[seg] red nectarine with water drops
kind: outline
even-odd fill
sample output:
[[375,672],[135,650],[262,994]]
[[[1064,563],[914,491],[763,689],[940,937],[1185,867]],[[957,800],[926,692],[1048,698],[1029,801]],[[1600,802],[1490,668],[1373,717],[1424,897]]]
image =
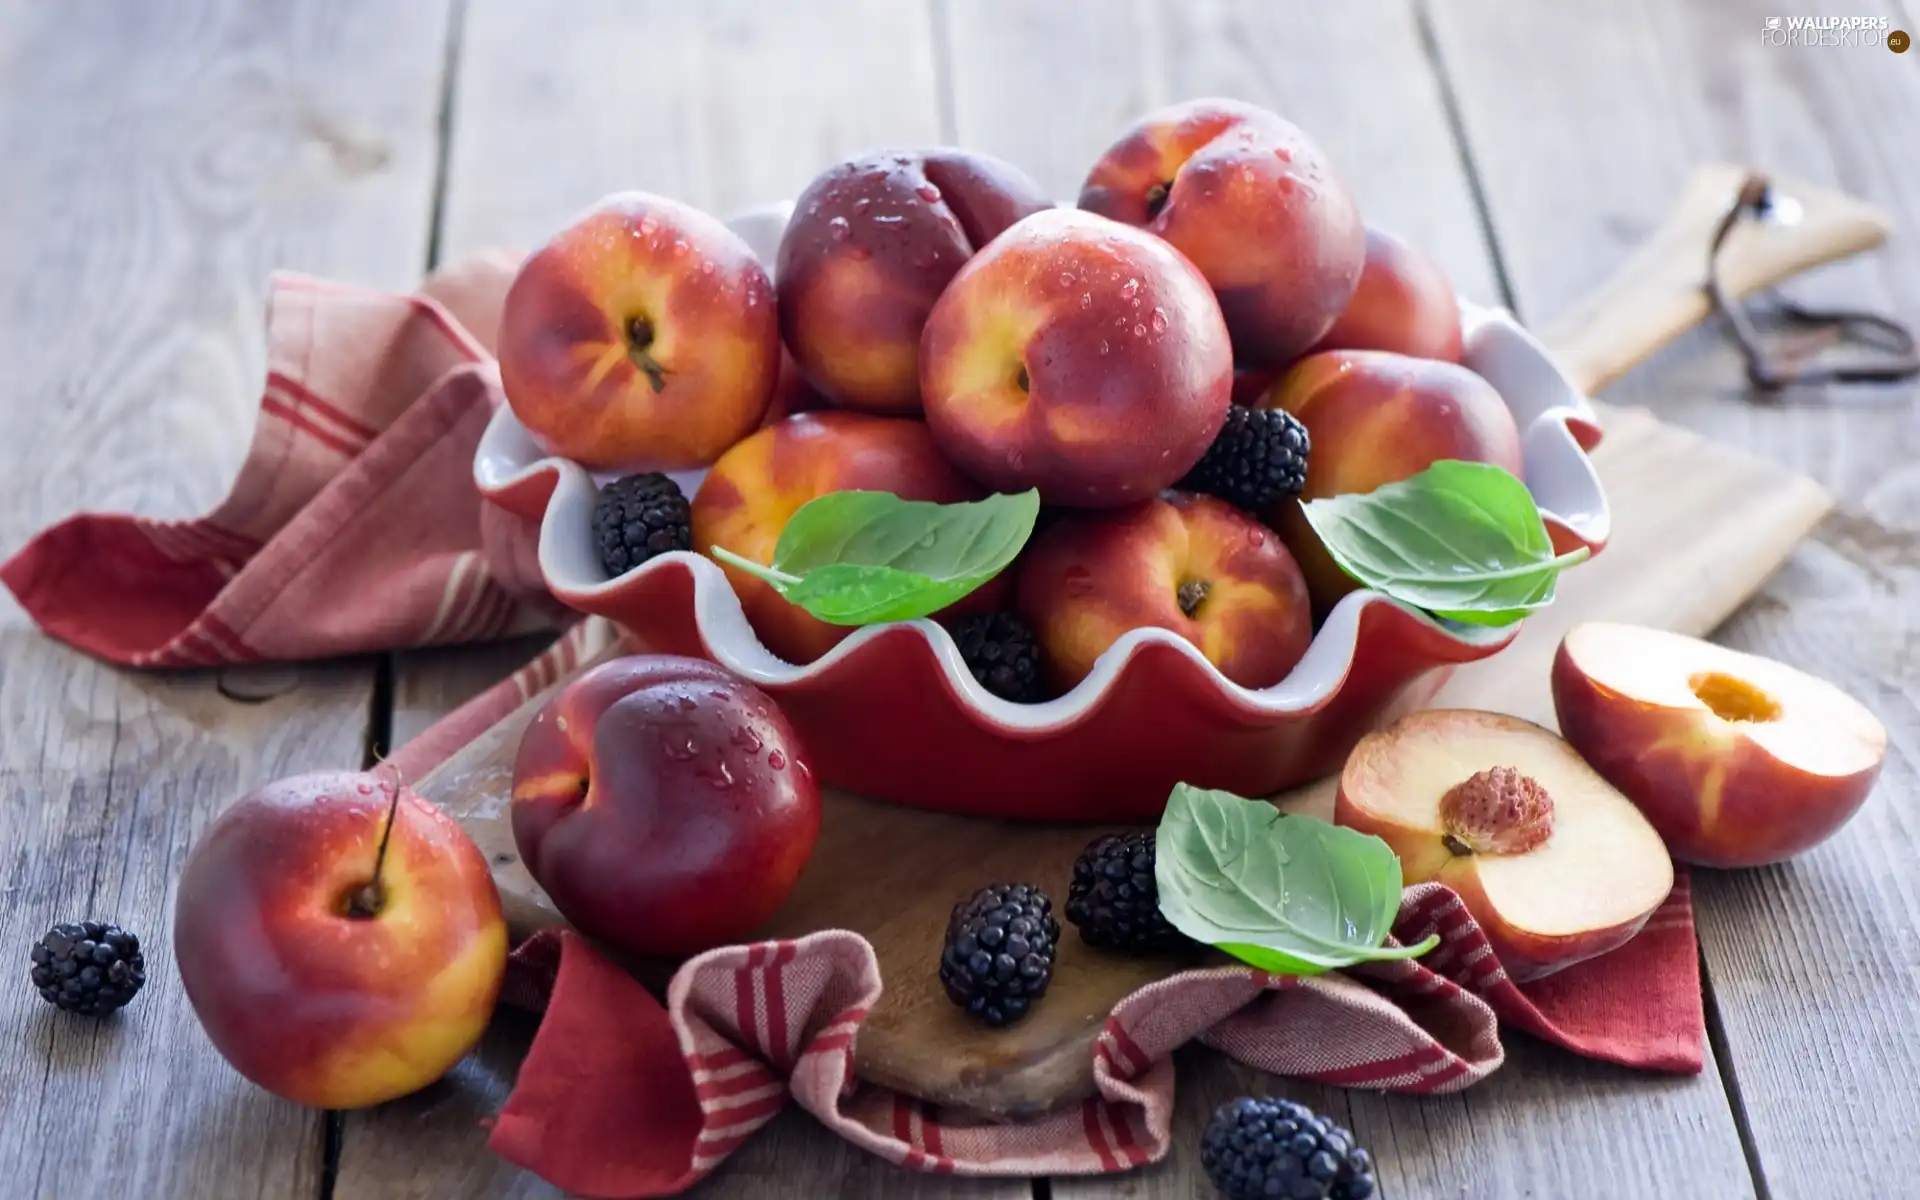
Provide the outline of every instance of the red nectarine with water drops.
[[1197,99],[1148,112],[1103,154],[1083,184],[1079,207],[1145,229],[1169,241],[1197,266],[1219,298],[1239,366],[1283,367],[1326,334],[1355,291],[1365,260],[1365,230],[1347,183],[1318,144],[1297,127],[1270,111],[1234,99]]
[[820,827],[820,794],[803,746],[777,705],[761,690],[705,660],[644,654],[601,664],[568,683],[541,709],[521,740],[513,772],[511,823],[517,848],[530,873],[570,923],[587,935],[637,954],[680,957],[738,940],[768,920],[787,899],[814,850]]
[[1019,219],[1053,205],[1037,183],[1013,165],[977,152],[948,148],[926,151],[885,151],[857,156],[829,167],[800,194],[777,256],[778,304],[783,338],[811,385],[839,407],[885,415],[912,415],[920,412],[919,343],[926,317],[951,278],[970,257]]
[[621,471],[690,469],[704,466],[757,426],[768,407],[779,364],[779,334],[771,280],[744,240],[713,217],[665,197],[636,192],[611,195],[598,203],[523,262],[506,296],[500,322],[498,355],[503,388],[514,415],[544,449],[592,468]]
[[1068,690],[1089,674],[1098,658],[1130,630],[1143,627],[1165,628],[1187,638],[1228,680],[1253,689],[1280,683],[1304,654],[1313,636],[1306,581],[1279,537],[1255,519],[1217,498],[1175,492],[1125,509],[1064,514],[1036,536],[1023,557],[1017,585],[1017,610],[1039,640],[1050,680],[1058,691]]
[[1168,243],[1136,229],[1083,211],[1056,208],[1024,219],[968,262],[943,293],[925,327],[921,350],[922,389],[928,426],[942,452],[970,476],[999,493],[1036,489],[1049,504],[1090,509],[1146,500],[1182,477],[1200,459],[1224,422],[1232,387],[1233,359],[1220,309],[1199,272]]

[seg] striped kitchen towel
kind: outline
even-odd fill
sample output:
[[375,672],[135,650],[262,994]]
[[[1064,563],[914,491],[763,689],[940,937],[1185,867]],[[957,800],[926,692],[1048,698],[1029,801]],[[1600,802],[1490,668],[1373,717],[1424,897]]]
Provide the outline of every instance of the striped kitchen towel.
[[225,501],[202,519],[175,521],[96,513],[78,514],[40,533],[0,567],[0,578],[45,632],[96,657],[130,667],[178,667],[264,660],[291,661],[501,638],[559,626],[568,616],[545,592],[522,519],[481,501],[470,479],[475,448],[501,394],[490,349],[500,300],[518,260],[489,255],[466,261],[429,279],[417,294],[397,295],[284,273],[273,278],[268,301],[266,379],[249,454]]

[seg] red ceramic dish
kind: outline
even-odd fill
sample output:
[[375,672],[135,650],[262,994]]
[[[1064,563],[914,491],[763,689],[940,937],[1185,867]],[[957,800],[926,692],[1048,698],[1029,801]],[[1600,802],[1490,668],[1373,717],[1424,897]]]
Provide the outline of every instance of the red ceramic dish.
[[[1176,782],[1263,796],[1332,772],[1362,734],[1429,700],[1455,665],[1491,656],[1511,641],[1519,626],[1491,630],[1440,622],[1370,591],[1351,593],[1331,612],[1295,671],[1275,687],[1251,691],[1229,682],[1185,640],[1159,629],[1134,630],[1108,651],[1088,678],[1067,695],[1040,705],[1016,705],[985,692],[965,669],[949,635],[930,620],[864,628],[812,664],[797,667],[773,656],[754,635],[723,572],[698,553],[670,553],[610,581],[594,556],[589,529],[597,482],[578,464],[545,456],[504,405],[488,428],[476,457],[475,479],[488,500],[540,522],[539,559],[547,584],[563,603],[619,622],[650,650],[706,657],[755,682],[778,700],[807,745],[822,781],[879,798],[942,811],[1032,820],[1117,821],[1154,819]],[[1462,302],[1466,363],[1500,389],[1522,429],[1526,475],[1557,546],[1602,548],[1610,526],[1606,501],[1586,453],[1600,437],[1590,408],[1538,344],[1506,314]],[[769,263],[789,209],[783,206],[746,215],[733,223]],[[691,495],[698,472],[678,477]]]

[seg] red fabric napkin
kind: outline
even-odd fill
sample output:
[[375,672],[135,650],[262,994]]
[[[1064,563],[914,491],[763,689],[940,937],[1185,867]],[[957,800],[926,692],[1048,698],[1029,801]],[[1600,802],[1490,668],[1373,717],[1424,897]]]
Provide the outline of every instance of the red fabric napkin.
[[[544,1011],[540,1029],[489,1141],[497,1153],[581,1197],[670,1196],[695,1183],[792,1099],[851,1142],[912,1170],[967,1174],[1090,1174],[1125,1170],[1166,1154],[1174,1096],[1170,1051],[1195,1037],[1259,1069],[1345,1086],[1429,1094],[1468,1087],[1502,1065],[1501,1023],[1587,1056],[1650,1070],[1696,1073],[1704,1066],[1704,1028],[1688,880],[1682,872],[1669,899],[1627,947],[1522,988],[1511,982],[1455,894],[1434,884],[1408,889],[1394,933],[1405,941],[1440,933],[1443,944],[1417,962],[1381,964],[1302,981],[1231,966],[1192,971],[1134,992],[1110,1015],[1093,1052],[1097,1096],[1037,1122],[981,1125],[855,1078],[854,1040],[883,987],[871,946],[846,930],[714,951],[685,963],[660,1002],[577,934],[546,933],[516,950],[504,1001]],[[76,516],[42,533],[0,567],[0,578],[47,633],[112,663],[148,667],[321,657],[502,636],[568,621],[540,587],[530,527],[481,503],[470,478],[479,432],[502,399],[488,348],[513,260],[495,257],[438,274],[414,296],[395,296],[288,275],[275,278],[268,314],[269,370],[251,451],[228,498],[204,519],[174,522],[95,514]],[[580,663],[608,632],[597,622],[578,623],[536,661],[399,750],[394,761],[416,777]]]

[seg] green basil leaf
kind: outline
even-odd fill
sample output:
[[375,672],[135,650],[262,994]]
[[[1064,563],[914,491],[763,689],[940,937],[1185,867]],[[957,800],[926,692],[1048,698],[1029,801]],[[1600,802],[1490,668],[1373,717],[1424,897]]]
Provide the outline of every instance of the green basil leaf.
[[925,575],[884,566],[866,566],[848,563],[832,563],[816,568],[783,591],[786,598],[827,623],[855,626],[912,619],[936,612],[962,598],[978,584],[970,580],[936,580]]
[[954,603],[996,576],[1014,560],[1032,533],[1039,510],[1038,492],[1032,490],[1016,495],[995,495],[980,501],[949,504],[905,500],[885,492],[851,491],[828,493],[804,504],[783,527],[770,564],[759,564],[716,545],[711,556],[763,578],[790,601],[827,623],[852,626],[909,620],[930,615]]
[[1437,944],[1437,937],[1411,947],[1384,947],[1399,907],[1402,879],[1399,859],[1382,839],[1303,815],[1285,815],[1270,803],[1180,784],[1171,795],[1157,833],[1156,876],[1162,914],[1184,934],[1276,974],[1310,975],[1363,962],[1417,957]]
[[1441,617],[1479,625],[1509,625],[1553,600],[1558,572],[1588,557],[1584,547],[1556,557],[1543,519],[1524,483],[1501,467],[1443,459],[1415,476],[1368,491],[1303,502],[1302,512],[1337,565],[1362,585]]

